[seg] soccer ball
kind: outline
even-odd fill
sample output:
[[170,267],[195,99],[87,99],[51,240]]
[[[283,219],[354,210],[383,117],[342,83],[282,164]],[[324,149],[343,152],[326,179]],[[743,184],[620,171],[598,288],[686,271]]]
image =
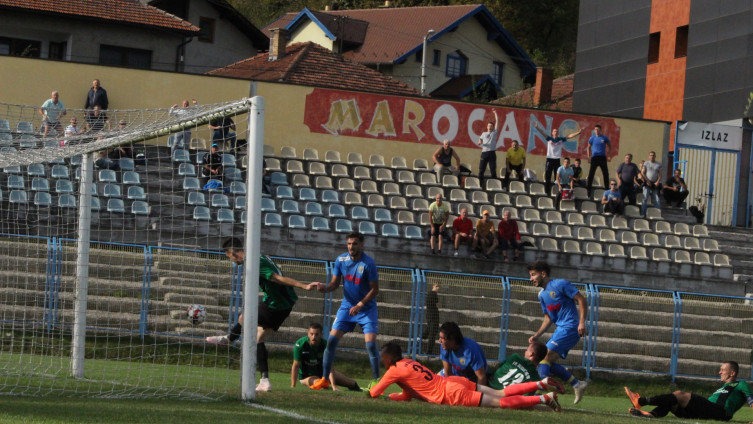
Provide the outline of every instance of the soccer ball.
[[205,321],[207,313],[204,305],[194,304],[189,306],[187,310],[187,317],[189,321],[190,321],[192,325],[197,325],[202,323]]

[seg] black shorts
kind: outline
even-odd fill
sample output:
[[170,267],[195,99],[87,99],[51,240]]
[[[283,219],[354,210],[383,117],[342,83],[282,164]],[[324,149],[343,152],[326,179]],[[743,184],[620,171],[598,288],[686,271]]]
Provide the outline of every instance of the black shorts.
[[434,236],[438,236],[441,235],[441,231],[440,229],[443,224],[441,223],[439,224],[433,223],[431,224],[434,234]]
[[696,419],[707,419],[727,421],[731,418],[727,414],[723,406],[711,402],[707,399],[701,396],[695,394],[691,394],[691,398],[687,406],[684,408],[678,406],[677,410],[672,413],[679,418]]
[[265,304],[260,302],[258,309],[258,326],[264,329],[272,329],[277,332],[279,328],[292,311],[292,309],[282,310],[275,310],[271,309]]

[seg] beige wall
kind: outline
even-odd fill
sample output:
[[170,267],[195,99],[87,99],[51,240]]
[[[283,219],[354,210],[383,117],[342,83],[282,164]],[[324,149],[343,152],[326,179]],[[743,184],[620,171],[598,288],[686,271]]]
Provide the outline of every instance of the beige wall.
[[306,23],[298,27],[290,37],[289,44],[298,43],[313,42],[329,50],[334,50],[333,40],[328,38],[317,24],[309,20]]

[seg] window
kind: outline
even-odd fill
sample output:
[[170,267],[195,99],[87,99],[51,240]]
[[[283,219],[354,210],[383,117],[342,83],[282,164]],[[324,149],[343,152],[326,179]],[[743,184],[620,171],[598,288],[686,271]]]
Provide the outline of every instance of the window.
[[501,87],[503,86],[503,79],[504,63],[495,61],[493,64],[493,73],[492,75],[495,82]]
[[686,57],[687,55],[688,33],[688,25],[677,28],[676,32],[675,53],[675,58]]
[[423,50],[420,50],[416,52],[415,57],[415,61],[421,63],[423,58]]
[[658,62],[659,58],[660,44],[660,32],[650,34],[649,42],[648,63],[654,63]]
[[467,66],[467,59],[462,53],[458,52],[454,52],[447,55],[447,59],[446,74],[447,77],[455,77],[465,75]]
[[433,54],[432,65],[435,66],[440,66],[441,51],[439,49],[435,49],[433,50]]
[[5,55],[40,58],[41,50],[41,42],[39,41],[21,39],[5,37],[0,37],[0,55]]
[[52,40],[49,44],[49,49],[48,58],[55,60],[64,60],[65,58],[67,47],[67,42],[52,42]]
[[198,36],[198,40],[202,42],[212,43],[214,42],[215,26],[215,19],[204,17],[200,17],[199,22],[200,32]]
[[100,53],[99,64],[105,65],[144,69],[151,69],[151,51],[147,50],[138,49],[106,45],[100,45]]

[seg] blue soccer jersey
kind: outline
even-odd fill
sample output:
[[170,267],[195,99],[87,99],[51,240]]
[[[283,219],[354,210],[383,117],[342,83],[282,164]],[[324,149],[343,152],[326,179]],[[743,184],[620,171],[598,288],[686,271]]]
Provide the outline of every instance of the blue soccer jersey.
[[598,136],[594,135],[589,138],[588,144],[591,145],[592,151],[592,157],[601,156],[606,156],[606,145],[611,143],[610,142],[609,138],[604,135]]
[[562,279],[553,279],[548,282],[546,287],[539,292],[538,297],[541,304],[543,313],[548,316],[558,329],[577,329],[580,320],[577,308],[573,298],[580,292],[569,281]]
[[453,351],[448,351],[441,347],[440,358],[442,361],[447,362],[451,365],[452,374],[458,376],[462,376],[470,379],[476,381],[475,371],[487,367],[487,360],[480,346],[472,339],[464,337],[463,341],[457,349]]
[[[337,257],[332,271],[334,276],[342,276],[344,294],[341,308],[345,307],[349,308],[354,306],[364,298],[371,289],[370,284],[372,282],[378,281],[378,273],[375,263],[371,257],[363,253],[358,261],[354,261],[347,252]],[[376,300],[372,299],[361,308],[361,313],[366,313],[376,306]]]

